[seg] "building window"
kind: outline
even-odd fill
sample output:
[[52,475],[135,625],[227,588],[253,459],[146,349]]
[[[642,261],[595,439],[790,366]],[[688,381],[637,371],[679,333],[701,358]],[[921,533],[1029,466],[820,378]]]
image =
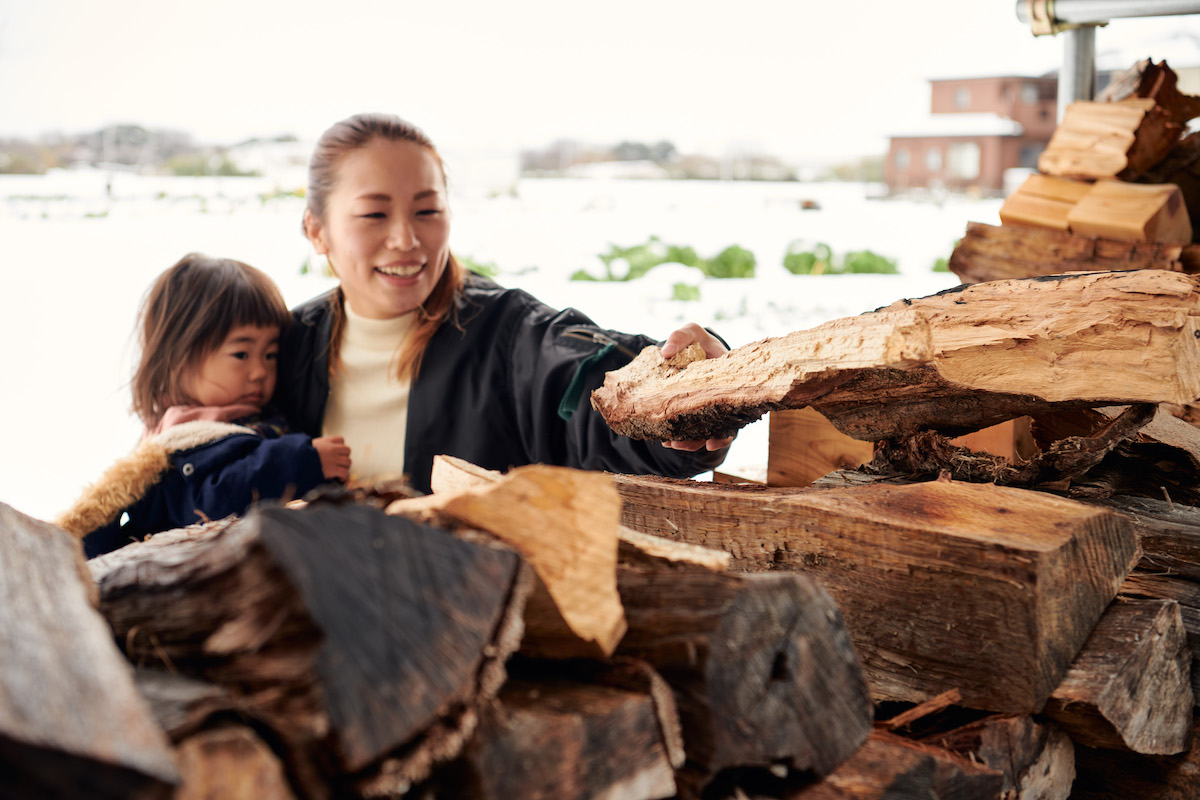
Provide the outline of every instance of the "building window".
[[925,165],[927,170],[932,171],[937,171],[941,169],[942,165],[942,154],[940,148],[932,147],[926,150],[925,157]]
[[909,152],[906,148],[898,148],[894,154],[894,164],[896,169],[900,171],[906,170],[909,166],[910,159]]
[[1021,88],[1021,93],[1020,95],[1022,103],[1031,104],[1038,102],[1039,96],[1039,90],[1037,84],[1023,84]]
[[951,177],[963,180],[974,180],[980,175],[981,151],[979,144],[974,142],[953,144],[948,148],[947,159],[948,172]]
[[1020,161],[1019,166],[1023,168],[1027,168],[1036,169],[1038,165],[1038,159],[1044,149],[1044,145],[1038,144],[1021,146],[1019,157]]
[[962,110],[968,109],[970,106],[970,89],[963,87],[956,89],[954,97],[954,104],[957,109]]

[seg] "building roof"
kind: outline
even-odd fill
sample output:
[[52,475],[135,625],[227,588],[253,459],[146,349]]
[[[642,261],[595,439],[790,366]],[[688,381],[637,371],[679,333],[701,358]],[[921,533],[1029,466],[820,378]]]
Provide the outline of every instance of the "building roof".
[[1024,130],[1020,124],[1011,119],[993,112],[965,113],[944,113],[928,115],[924,120],[916,123],[910,128],[892,133],[890,138],[963,137],[994,136],[1018,136],[1023,134]]

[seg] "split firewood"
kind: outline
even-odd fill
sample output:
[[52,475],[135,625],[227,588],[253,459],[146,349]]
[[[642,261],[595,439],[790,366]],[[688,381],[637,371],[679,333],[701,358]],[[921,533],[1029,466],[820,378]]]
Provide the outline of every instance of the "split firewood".
[[1087,747],[1082,745],[1076,745],[1076,778],[1071,795],[1072,800],[1180,800],[1193,800],[1200,795],[1200,736],[1200,721],[1193,723],[1192,746],[1186,753],[1178,756],[1147,756],[1135,753]]
[[1192,657],[1178,604],[1173,601],[1116,599],[1106,611],[1047,704],[1044,713],[1059,723],[1077,743],[1092,747],[1126,749],[1149,755],[1171,755],[1186,751],[1190,745],[1194,699],[1190,679]]
[[1068,104],[1063,118],[1038,160],[1038,170],[1044,174],[1084,179],[1117,178],[1121,180],[1134,180],[1162,160],[1180,137],[1184,127],[1172,119],[1171,114],[1151,98],[1128,98],[1117,102],[1077,101]]
[[1025,225],[1064,231],[1069,231],[1068,215],[1075,206],[1093,188],[1090,182],[1039,174],[1033,174],[1028,177],[1017,190],[1006,198],[998,214],[1004,226]]
[[[234,692],[242,705],[274,730],[295,761],[317,763],[334,785],[342,776],[380,771],[387,786],[397,789],[427,776],[433,764],[453,758],[475,724],[477,706],[496,693],[504,679],[504,661],[517,648],[530,575],[518,555],[508,549],[462,538],[360,505],[339,506],[316,504],[302,510],[269,507],[256,509],[241,520],[203,530],[165,532],[88,562],[101,591],[101,608],[130,658],[206,679]],[[324,796],[323,786],[297,786],[304,795]]]
[[835,470],[856,467],[872,459],[874,451],[873,444],[854,439],[839,431],[813,408],[774,411],[770,413],[767,485],[805,487],[817,479]]
[[1102,102],[1117,102],[1133,97],[1152,99],[1167,112],[1173,121],[1181,125],[1200,115],[1200,97],[1184,94],[1177,89],[1178,77],[1165,60],[1155,63],[1150,59],[1143,59],[1122,74],[1115,76],[1096,99]]
[[561,667],[521,677],[512,676],[482,718],[478,729],[461,757],[441,771],[438,796],[501,800],[513,798],[583,798],[606,797],[638,800],[676,796],[675,769],[682,766],[683,756],[679,723],[671,693],[662,679],[646,668],[632,669],[622,662],[610,667],[592,661],[593,667],[582,667],[563,676]]
[[909,740],[891,733],[875,731],[865,745],[833,773],[823,780],[801,790],[785,795],[788,800],[899,800],[903,798],[937,798],[941,800],[977,800],[1000,797],[1004,779],[1000,772],[938,747]]
[[969,222],[964,235],[952,251],[948,268],[965,283],[1031,278],[1070,272],[1156,270],[1195,272],[1200,255],[1200,247],[1174,243],[1117,241],[1073,235],[1067,232],[1019,225],[993,226],[978,222]]
[[[730,559],[728,552],[693,545],[636,531],[624,526],[618,526],[618,559],[622,563],[669,568],[676,565],[693,566],[719,571],[727,570]],[[498,482],[504,477],[504,473],[483,468],[457,457],[439,455],[434,458],[431,479],[431,486],[435,494],[447,495]]]
[[[609,373],[591,400],[615,431],[638,438],[699,439],[728,434],[749,419],[776,408],[812,406],[846,434],[864,441],[899,438],[928,428],[956,436],[1016,417],[1061,408],[1141,403],[1189,402],[1200,396],[1200,296],[1196,278],[1174,272],[1143,270],[1132,272],[1076,274],[966,286],[832,323],[781,339],[766,339],[719,356],[672,367],[651,347],[623,369]],[[857,325],[869,343],[875,343],[882,328],[891,330],[888,352],[924,353],[927,331],[932,359],[886,363],[872,344],[864,358],[848,338]],[[913,324],[889,325],[901,315]],[[915,337],[913,347],[903,346],[905,337]]]
[[482,473],[470,487],[392,503],[386,513],[421,519],[451,520],[490,533],[517,551],[530,564],[539,579],[527,603],[522,651],[526,655],[555,658],[601,658],[612,654],[626,627],[616,583],[620,499],[609,477],[603,473],[541,465],[519,467],[495,479]]
[[682,724],[687,765],[679,777],[682,791],[695,792],[721,770],[744,768],[771,768],[827,774],[859,747],[870,729],[872,708],[862,670],[843,621],[830,596],[809,576],[792,574],[744,575],[698,570],[670,572],[621,567],[619,584],[630,627],[617,653],[649,662],[674,690]]
[[1175,602],[1178,606],[1183,626],[1187,634],[1188,647],[1191,653],[1190,681],[1195,705],[1200,708],[1200,582],[1178,575],[1139,568],[1128,577],[1120,589],[1120,597],[1138,600],[1155,600]]
[[1088,498],[1088,502],[1108,508],[1123,514],[1130,520],[1144,555],[1138,565],[1143,572],[1154,573],[1200,581],[1200,508],[1163,499],[1125,495],[1115,495],[1103,498]]
[[0,678],[0,763],[4,763],[0,792],[4,797],[139,798],[169,798],[180,777],[168,742],[134,684],[132,669],[113,643],[111,631],[94,606],[96,595],[77,541],[62,530],[0,503]]
[[1179,187],[1189,214],[1194,240],[1200,232],[1200,130],[1187,135],[1177,143],[1162,161],[1142,177],[1139,182],[1158,184],[1171,183]]
[[734,570],[799,570],[819,579],[836,601],[853,638],[875,698],[920,702],[955,687],[961,691],[966,706],[993,711],[1036,712],[1050,695],[1139,556],[1129,521],[1114,512],[1039,492],[946,480],[906,485],[868,485],[840,490],[724,485],[620,475],[616,483],[625,503],[623,519],[629,527],[730,551]]
[[174,800],[295,800],[280,760],[252,729],[239,725],[227,725],[193,734],[178,745],[178,756],[182,781]]
[[991,715],[922,740],[928,744],[943,748],[1002,773],[1003,781],[998,800],[1068,800],[1075,776],[1075,748],[1069,736],[1053,722],[1042,722],[1029,715]]
[[1171,183],[1159,184],[1135,183],[1106,179],[1094,183],[1090,190],[1066,215],[1071,234],[1123,241],[1151,241],[1186,244],[1191,242],[1193,233],[1188,210],[1179,187]]

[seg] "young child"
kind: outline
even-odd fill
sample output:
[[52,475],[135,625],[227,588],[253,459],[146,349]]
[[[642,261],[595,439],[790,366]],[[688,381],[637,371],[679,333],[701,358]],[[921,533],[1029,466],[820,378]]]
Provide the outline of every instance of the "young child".
[[297,497],[326,481],[348,479],[351,452],[340,437],[315,438],[290,432],[283,418],[268,407],[275,388],[279,338],[292,318],[277,287],[265,274],[241,262],[190,254],[159,276],[145,298],[139,316],[141,358],[132,382],[133,409],[146,425],[146,434],[133,452],[119,460],[56,522],[82,539],[88,559],[157,532],[244,512],[255,500]]

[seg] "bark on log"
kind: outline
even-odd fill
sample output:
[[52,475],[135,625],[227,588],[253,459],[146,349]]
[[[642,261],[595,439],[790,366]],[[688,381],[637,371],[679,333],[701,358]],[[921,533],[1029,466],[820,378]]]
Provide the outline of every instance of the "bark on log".
[[1149,755],[1171,755],[1186,751],[1190,745],[1193,699],[1190,678],[1192,656],[1178,603],[1168,601],[1116,599],[1106,611],[1047,704],[1044,713],[1059,723],[1076,742],[1091,747],[1128,750]]
[[632,528],[727,550],[734,556],[734,570],[800,570],[816,577],[835,599],[851,633],[876,698],[920,702],[957,686],[967,706],[994,711],[1036,712],[1043,706],[1139,555],[1129,521],[1115,513],[1042,493],[978,484],[940,481],[903,486],[871,485],[841,490],[728,486],[621,475],[616,483],[625,501],[624,522]]
[[1000,772],[1003,777],[999,800],[1067,800],[1075,777],[1074,746],[1067,734],[1053,722],[1040,722],[1028,715],[994,715],[924,739],[929,744],[943,748]]
[[[169,531],[88,562],[101,589],[101,607],[133,660],[168,665],[231,689],[284,740],[298,762],[311,761],[332,778],[384,767],[391,787],[422,779],[433,763],[453,757],[474,725],[477,704],[496,693],[504,678],[503,661],[516,649],[529,576],[518,556],[510,550],[463,541],[450,534],[362,506],[312,505],[305,509],[259,508],[240,521],[202,531]],[[300,790],[320,794],[319,786]]]
[[386,511],[419,519],[449,519],[492,534],[519,552],[540,578],[527,604],[522,652],[534,656],[556,658],[601,658],[612,654],[626,627],[616,584],[620,500],[607,474],[540,465],[515,468],[492,482],[483,480],[463,489],[392,503]]
[[779,766],[824,775],[855,751],[869,732],[872,712],[864,677],[841,616],[827,593],[810,577],[799,575],[737,575],[700,569],[674,571],[667,580],[662,571],[621,567],[619,584],[630,627],[617,652],[650,663],[674,689],[682,724],[688,765],[680,779],[688,791],[694,791],[724,769]]
[[1200,582],[1200,508],[1146,497],[1121,495],[1105,498],[1088,499],[1090,503],[1117,511],[1128,517],[1138,538],[1143,554],[1138,566],[1142,571],[1180,577]]
[[1085,179],[1116,178],[1123,180],[1134,180],[1161,161],[1181,135],[1184,126],[1172,119],[1170,114],[1151,98],[1128,98],[1117,102],[1077,101],[1068,105],[1063,118],[1038,160],[1038,171],[1050,175]]
[[[1148,271],[1077,274],[967,286],[832,323],[782,339],[768,339],[681,368],[667,367],[652,347],[624,368],[608,374],[592,400],[615,431],[638,438],[699,439],[725,434],[768,409],[810,405],[848,435],[861,440],[899,438],[929,428],[955,436],[1023,415],[1065,407],[1190,401],[1200,396],[1200,297],[1196,278],[1172,272]],[[859,358],[846,337],[855,325],[874,340],[882,325],[904,313],[914,324],[894,328],[889,352],[923,353],[924,329],[915,320],[926,320],[933,350],[932,362],[905,367]],[[913,337],[914,347],[895,345],[897,338]],[[797,343],[805,341],[810,353],[803,358]]]
[[1099,102],[1117,102],[1133,97],[1152,99],[1167,112],[1172,120],[1181,125],[1200,115],[1200,98],[1182,93],[1177,88],[1178,77],[1165,60],[1155,64],[1152,59],[1144,59],[1125,72],[1113,78],[1103,92],[1096,97]]
[[1193,245],[1155,242],[1126,242],[1072,235],[1068,232],[1018,225],[994,226],[979,222],[968,222],[965,234],[952,251],[948,268],[965,283],[970,284],[1001,280],[1033,278],[1072,272],[1160,270],[1190,273],[1200,256],[1200,249]]
[[1180,756],[1145,756],[1134,753],[1092,748],[1076,745],[1076,779],[1071,796],[1072,800],[1183,800],[1193,800],[1200,795],[1200,738],[1194,722],[1191,750]]
[[515,798],[604,798],[636,800],[675,796],[674,769],[682,764],[678,722],[669,688],[652,689],[648,672],[643,686],[636,686],[629,672],[610,681],[600,668],[578,678],[546,675],[510,679],[481,720],[478,730],[460,758],[441,772],[446,776],[437,796],[500,800]]
[[916,742],[885,732],[874,732],[863,747],[833,773],[820,782],[786,796],[788,800],[906,800],[918,798],[937,798],[941,800],[981,800],[999,798],[1004,779],[1000,773],[943,749]]
[[0,798],[166,798],[180,779],[168,742],[136,688],[131,668],[113,643],[111,631],[94,606],[95,588],[86,570],[78,542],[62,530],[0,504],[0,672]]

